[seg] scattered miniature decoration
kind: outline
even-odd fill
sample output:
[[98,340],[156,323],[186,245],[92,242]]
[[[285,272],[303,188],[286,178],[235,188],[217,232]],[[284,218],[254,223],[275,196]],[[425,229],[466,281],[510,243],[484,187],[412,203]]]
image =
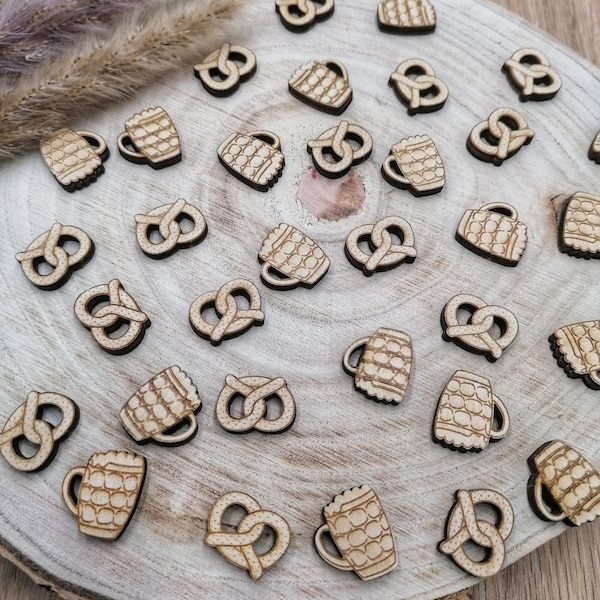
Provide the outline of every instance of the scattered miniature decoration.
[[[240,568],[247,570],[252,580],[258,580],[266,569],[270,568],[284,555],[291,541],[291,531],[286,519],[271,511],[264,510],[254,498],[242,492],[233,491],[223,494],[211,508],[208,519],[208,531],[204,541],[208,546],[213,547],[230,563]],[[240,506],[245,509],[247,514],[242,518],[234,532],[224,531],[223,516],[228,509],[233,506]],[[275,544],[264,554],[257,554],[253,546],[260,538],[266,525],[276,534]]]
[[[192,327],[197,335],[209,340],[213,345],[219,345],[223,340],[238,336],[246,331],[253,325],[261,325],[264,321],[264,314],[261,310],[261,299],[257,288],[252,282],[239,278],[226,283],[218,290],[201,295],[192,302],[189,312],[189,319]],[[204,319],[203,312],[213,307],[218,319],[216,323]],[[237,303],[236,296],[243,296],[249,301],[249,308],[240,310]]]
[[97,179],[104,171],[103,163],[109,158],[109,151],[105,140],[96,133],[88,131],[74,131],[66,127],[58,130],[52,135],[41,140],[40,149],[43,158],[52,174],[65,190],[71,192],[86,186]]
[[208,92],[216,96],[224,96],[232,94],[239,88],[240,84],[253,76],[256,72],[257,62],[255,54],[245,47],[224,43],[221,48],[211,53],[199,64],[194,66],[194,73]]
[[470,209],[465,212],[457,228],[455,238],[464,246],[470,250],[494,262],[507,266],[516,266],[523,255],[527,242],[527,226],[518,220],[518,213],[514,207],[505,203],[489,203],[476,210]]
[[[112,354],[123,354],[131,351],[142,341],[146,329],[151,325],[148,317],[139,307],[131,295],[126,292],[118,279],[113,279],[107,284],[98,285],[81,294],[76,300],[74,306],[75,315],[82,324],[89,329],[97,343],[106,351]],[[117,331],[122,324],[127,326],[126,331],[118,337],[112,337],[111,333]]]
[[596,390],[600,390],[600,320],[577,323],[565,326],[554,332],[549,338],[552,351],[560,366],[569,377],[582,379],[589,388]]
[[386,31],[394,33],[423,33],[434,32],[436,25],[436,15],[435,10],[432,4],[429,0],[384,0],[378,6],[378,10],[377,14],[379,27],[382,31]]
[[502,71],[506,73],[511,83],[519,92],[521,101],[534,100],[539,101],[551,99],[557,94],[562,85],[562,80],[556,71],[551,68],[550,63],[544,54],[537,50],[530,48],[524,48],[515,52],[503,65]]
[[322,176],[336,178],[345,175],[351,167],[365,161],[370,156],[373,146],[372,138],[368,132],[361,127],[343,120],[338,125],[327,130],[316,139],[308,142],[307,149],[312,158],[315,167]]
[[[349,489],[338,495],[322,510],[325,522],[316,532],[314,538],[315,547],[320,557],[331,566],[341,570],[352,570],[363,580],[368,581],[389,573],[398,565],[393,534],[379,498],[368,484]],[[325,546],[322,539],[325,534],[330,535],[340,555],[332,554]]]
[[[93,256],[95,248],[92,240],[84,231],[77,227],[69,225],[63,225],[57,222],[52,225],[51,229],[40,235],[30,243],[26,250],[17,254],[16,258],[29,281],[39,288],[47,290],[54,290],[65,284],[71,276],[73,271],[85,265]],[[67,242],[75,242],[79,245],[76,250],[70,253],[66,247]],[[41,269],[42,265],[51,267],[48,273],[44,273]]]
[[[488,360],[492,362],[498,359],[515,338],[518,332],[518,322],[514,314],[505,308],[488,304],[476,296],[467,294],[460,294],[453,297],[445,306],[442,315],[443,340],[448,341],[453,341],[458,345],[469,351],[485,355]],[[463,324],[459,322],[458,312],[464,310],[471,313],[467,322]],[[490,331],[494,325],[498,326],[501,334],[496,338],[492,337]]]
[[590,147],[588,154],[589,159],[594,161],[600,164],[600,130],[596,135]]
[[182,159],[180,141],[174,125],[168,113],[162,107],[155,107],[143,111],[134,115],[125,122],[125,131],[118,136],[117,143],[121,156],[133,163],[147,164],[154,169],[161,169],[177,163]]
[[[195,414],[201,409],[202,403],[196,387],[189,376],[177,366],[171,366],[156,375],[136,391],[123,407],[119,415],[121,423],[130,436],[138,443],[153,441],[160,444],[172,446],[188,442],[197,434],[198,424]],[[187,426],[181,433],[173,430],[187,422]]]
[[445,171],[441,157],[437,148],[431,138],[427,135],[419,135],[406,138],[393,145],[387,158],[382,165],[382,174],[385,180],[393,186],[409,190],[414,196],[420,196],[437,193],[442,189],[445,183]]
[[[75,467],[68,472],[63,480],[62,491],[63,498],[68,508],[77,518],[80,532],[90,536],[110,540],[118,539],[123,533],[130,521],[137,506],[144,483],[146,471],[146,461],[144,457],[128,451],[109,451],[102,453],[96,453],[91,456],[85,467]],[[81,481],[77,496],[74,492],[76,480]]]
[[[163,258],[175,252],[180,248],[190,247],[201,242],[205,238],[207,231],[207,225],[203,215],[198,209],[183,199],[178,199],[175,203],[165,204],[151,210],[145,214],[139,214],[135,216],[137,241],[144,253],[152,258]],[[192,222],[192,228],[184,233],[181,226],[181,222],[187,219]],[[160,236],[160,241],[153,241],[153,236],[157,232]]]
[[[351,231],[346,238],[345,247],[346,256],[351,264],[357,268],[362,269],[365,276],[369,276],[378,271],[382,271],[394,268],[404,262],[413,263],[416,256],[414,234],[412,228],[407,221],[397,216],[391,216],[381,219],[377,223],[360,226]],[[367,242],[371,253],[364,252],[361,248],[361,242]],[[392,235],[396,235],[401,243],[394,243]]]
[[281,151],[281,145],[278,136],[268,131],[255,131],[244,134],[235,133],[228,137],[218,148],[218,156],[221,163],[237,178],[251,187],[260,191],[265,192],[276,183],[282,173],[285,163],[284,155]]
[[[510,425],[509,414],[504,404],[493,392],[489,380],[481,376],[458,369],[445,386],[440,397],[434,418],[433,433],[436,441],[459,450],[483,450],[489,442],[501,440],[508,432]],[[495,418],[498,423],[499,429],[493,428]]]
[[408,115],[416,115],[419,111],[423,113],[437,111],[444,106],[449,94],[447,86],[437,77],[432,67],[425,61],[418,59],[410,59],[400,63],[390,77],[389,83],[394,89],[398,97],[408,108]]
[[[354,387],[371,399],[389,404],[399,404],[404,399],[409,383],[413,360],[412,343],[409,335],[401,331],[385,328],[379,328],[369,337],[362,338],[353,343],[345,352],[342,363],[345,371],[350,375],[354,375]],[[354,353],[361,351],[357,366],[351,363],[351,358]]]
[[487,120],[481,122],[473,128],[467,141],[467,147],[473,156],[483,161],[492,162],[497,166],[501,165],[505,160],[513,156],[524,145],[528,145],[535,135],[523,117],[513,109],[505,108],[500,108],[491,113]]
[[[216,416],[219,423],[225,430],[234,433],[244,433],[255,430],[265,433],[280,433],[287,430],[293,425],[296,414],[295,402],[285,380],[280,377],[273,379],[268,377],[252,376],[238,378],[232,375],[227,375],[224,386],[218,398],[216,406]],[[268,418],[268,400],[277,400],[281,405],[281,412],[277,418]],[[240,417],[232,415],[230,410],[233,402],[238,397],[242,398],[242,413]]]
[[[459,490],[456,495],[457,499],[450,512],[446,527],[446,537],[438,546],[439,551],[450,556],[458,566],[468,573],[478,577],[489,577],[499,572],[504,564],[505,556],[505,542],[512,531],[514,520],[514,513],[511,503],[501,494],[493,490],[481,489]],[[499,515],[499,520],[495,523],[477,517],[476,510],[476,504],[485,504],[492,505],[497,511]],[[480,561],[472,560],[463,547],[466,542],[471,542],[485,549],[487,555]]]
[[327,19],[333,14],[335,6],[333,0],[275,0],[276,11],[279,15],[282,23],[288,30],[299,32],[304,31],[312,27],[316,22]]
[[585,259],[600,258],[600,197],[582,192],[576,192],[564,204],[559,223],[559,249],[563,252],[576,257]]
[[[79,417],[79,410],[76,404],[69,398],[61,394],[45,392],[41,393],[33,391],[28,394],[26,401],[18,407],[8,419],[0,433],[0,452],[7,462],[16,469],[25,472],[39,471],[47,467],[54,458],[58,449],[58,444],[69,436],[77,425]],[[45,407],[57,407],[61,413],[61,420],[56,424],[44,420],[44,411]],[[25,440],[37,448],[35,453],[29,456],[22,455],[17,446],[21,440]]]
[[313,60],[296,70],[288,82],[290,93],[301,100],[317,108],[329,113],[338,115],[345,111],[352,99],[352,89],[349,84],[349,78],[346,69],[340,62],[331,59],[321,62]]
[[594,519],[600,515],[600,475],[581,454],[567,444],[559,440],[555,440],[546,443],[536,450],[528,460],[533,472],[530,482],[529,495],[534,512],[542,519],[555,522],[564,520],[574,526],[579,526]]

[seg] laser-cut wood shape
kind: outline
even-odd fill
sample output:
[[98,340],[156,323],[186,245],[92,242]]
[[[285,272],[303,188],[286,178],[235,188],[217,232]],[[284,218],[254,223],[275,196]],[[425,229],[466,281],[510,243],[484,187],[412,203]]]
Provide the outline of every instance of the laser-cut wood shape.
[[589,159],[594,161],[600,164],[600,130],[596,135],[589,149],[588,155]]
[[394,33],[409,34],[434,32],[436,25],[436,15],[435,10],[432,4],[429,0],[384,0],[378,6],[377,16],[379,28],[383,31]]
[[550,63],[544,54],[534,48],[524,48],[515,52],[504,64],[502,68],[512,85],[518,92],[520,101],[534,100],[539,101],[551,99],[558,93],[562,85],[562,80],[556,71],[550,67]]
[[439,110],[444,106],[449,94],[447,86],[437,77],[432,67],[422,59],[409,59],[399,64],[390,77],[389,82],[398,97],[407,107],[409,115],[414,115],[420,112],[425,113]]
[[318,22],[327,19],[333,14],[335,6],[334,0],[275,0],[276,11],[279,15],[282,23],[285,27],[291,31],[298,32],[303,32],[309,29]]
[[594,258],[600,258],[600,198],[584,192],[577,192],[565,201],[560,214],[558,230],[559,230],[558,244],[561,251],[575,257],[587,259]]

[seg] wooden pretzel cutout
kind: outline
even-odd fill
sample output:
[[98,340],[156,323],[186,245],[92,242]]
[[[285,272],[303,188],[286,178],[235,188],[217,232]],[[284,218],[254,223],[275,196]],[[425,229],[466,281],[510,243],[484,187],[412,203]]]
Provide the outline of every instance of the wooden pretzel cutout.
[[447,86],[436,76],[432,67],[425,61],[418,59],[410,59],[399,64],[389,80],[400,100],[407,106],[409,115],[413,115],[419,112],[431,112],[439,110],[444,106],[449,94]]
[[519,92],[521,101],[534,100],[539,101],[551,99],[557,94],[563,82],[557,72],[551,68],[550,63],[544,54],[537,50],[530,48],[522,48],[516,52],[503,64],[502,71],[506,73],[511,83]]
[[275,0],[276,11],[280,16],[282,23],[287,29],[298,32],[307,30],[313,26],[317,21],[326,19],[332,15],[334,11],[334,0]]

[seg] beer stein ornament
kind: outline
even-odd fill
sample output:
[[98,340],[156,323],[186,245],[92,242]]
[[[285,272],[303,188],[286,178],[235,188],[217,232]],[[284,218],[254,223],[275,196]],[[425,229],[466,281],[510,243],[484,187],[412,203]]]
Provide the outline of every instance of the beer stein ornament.
[[179,137],[173,122],[167,112],[162,107],[155,107],[137,113],[125,122],[125,131],[120,134],[117,140],[118,149],[122,157],[133,163],[146,164],[155,169],[160,169],[178,163],[181,159],[181,150]]
[[[366,485],[349,489],[338,495],[323,510],[325,523],[318,528],[314,537],[315,548],[320,557],[331,566],[341,570],[353,570],[362,580],[369,581],[393,571],[397,564],[397,559],[393,533],[379,499],[371,487]],[[334,554],[328,550],[322,539],[325,534],[330,535],[339,554]]]
[[58,130],[51,135],[41,140],[40,149],[43,158],[52,174],[64,189],[70,192],[88,185],[104,172],[103,162],[109,158],[109,151],[105,140],[96,133],[88,131],[74,131],[66,127]]
[[[413,361],[412,344],[408,334],[404,332],[386,328],[379,328],[369,337],[362,338],[353,343],[345,352],[342,363],[346,373],[354,376],[354,387],[371,399],[388,404],[399,404],[404,399],[409,383]],[[352,356],[360,351],[360,357],[357,364],[353,364]]]
[[436,15],[435,10],[430,0],[384,0],[378,6],[377,16],[379,28],[383,31],[405,34],[434,32],[436,25]]
[[[136,509],[144,483],[146,471],[146,461],[144,457],[128,451],[111,451],[92,454],[85,467],[72,468],[65,476],[62,486],[63,499],[69,510],[77,517],[79,531],[87,535],[108,540],[116,540],[122,535],[129,523]],[[76,481],[80,482],[79,492],[75,495]]]
[[455,236],[457,241],[470,250],[494,262],[507,266],[516,266],[521,258],[527,243],[527,226],[518,220],[518,213],[511,205],[504,203],[489,203],[476,210],[470,209],[465,212],[457,228]]
[[290,93],[304,102],[326,112],[338,115],[345,111],[352,99],[352,89],[349,84],[348,74],[345,68],[340,62],[331,59],[320,62],[313,60],[299,68],[292,76],[288,83]]
[[[493,392],[488,379],[462,370],[457,370],[446,385],[440,397],[434,418],[433,431],[434,439],[446,446],[465,451],[471,450],[478,451],[483,450],[489,442],[501,440],[508,432],[510,425],[508,412],[504,404]],[[500,428],[493,428],[495,420]]]
[[443,107],[449,95],[447,86],[437,77],[432,67],[425,61],[418,59],[410,59],[400,63],[390,77],[389,82],[401,102],[407,106],[409,115],[414,115],[420,112],[424,113],[436,111]]
[[275,0],[276,12],[279,14],[282,24],[288,29],[295,32],[302,32],[311,28],[316,22],[324,20],[328,18],[333,14],[335,6],[334,0]]
[[210,93],[216,96],[226,96],[235,92],[239,87],[241,83],[249,79],[255,74],[257,65],[256,57],[253,52],[246,48],[226,43],[206,57],[203,62],[194,67],[195,76],[200,80],[204,88]]
[[596,135],[589,149],[588,155],[589,159],[594,161],[600,165],[600,130]]
[[422,196],[439,192],[445,184],[445,171],[441,157],[436,146],[428,135],[420,135],[406,138],[393,145],[387,158],[382,165],[382,175],[387,182],[396,187],[409,190],[414,196]]
[[235,133],[229,136],[219,147],[217,152],[220,162],[237,178],[251,187],[265,193],[279,178],[285,165],[285,161],[278,136],[268,131],[253,131],[245,134]]
[[[136,391],[123,407],[119,415],[121,423],[130,436],[138,443],[153,441],[159,444],[171,446],[183,444],[191,440],[197,434],[198,424],[195,413],[200,410],[202,403],[196,387],[189,376],[177,366],[171,366],[156,375]],[[186,424],[188,426],[179,432],[180,427]]]
[[522,48],[514,53],[503,65],[502,71],[506,73],[510,82],[519,93],[520,101],[534,100],[539,101],[551,99],[558,93],[562,84],[561,78],[555,70],[551,68],[550,63],[544,54],[534,48]]
[[600,198],[584,192],[577,192],[565,201],[559,220],[559,235],[558,242],[560,251],[581,259],[600,258]]

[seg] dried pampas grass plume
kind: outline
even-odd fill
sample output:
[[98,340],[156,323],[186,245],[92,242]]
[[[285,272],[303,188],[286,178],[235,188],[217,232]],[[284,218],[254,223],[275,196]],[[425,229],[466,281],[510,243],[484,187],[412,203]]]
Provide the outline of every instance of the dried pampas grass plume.
[[87,36],[54,60],[45,61],[10,89],[0,94],[0,160],[14,157],[36,146],[41,138],[96,108],[131,95],[134,91],[181,65],[190,63],[211,49],[218,37],[223,21],[231,17],[240,0],[165,0],[144,5],[143,9],[125,18],[105,36]]

